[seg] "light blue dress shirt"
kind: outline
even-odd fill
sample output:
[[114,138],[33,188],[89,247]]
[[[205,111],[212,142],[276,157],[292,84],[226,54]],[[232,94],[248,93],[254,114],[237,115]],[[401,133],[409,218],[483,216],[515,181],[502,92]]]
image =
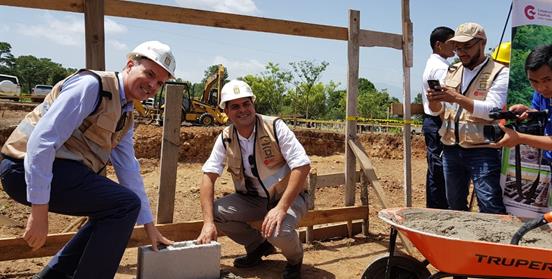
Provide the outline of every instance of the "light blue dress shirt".
[[[85,72],[75,75],[64,82],[61,93],[49,108],[43,108],[47,111],[36,125],[29,138],[27,146],[27,153],[24,160],[25,172],[25,178],[27,186],[27,200],[34,204],[48,204],[50,197],[50,186],[52,179],[52,167],[56,152],[71,135],[94,110],[99,100],[99,83],[95,76]],[[143,180],[141,176],[139,163],[135,156],[133,138],[134,131],[132,127],[123,137],[120,143],[112,150],[110,158],[120,184],[128,188],[138,195],[141,201],[141,209],[137,220],[138,224],[151,223],[153,219],[148,198],[145,192]],[[132,113],[133,108],[132,102],[126,103],[122,74],[118,73],[121,103],[125,104],[122,110]]]

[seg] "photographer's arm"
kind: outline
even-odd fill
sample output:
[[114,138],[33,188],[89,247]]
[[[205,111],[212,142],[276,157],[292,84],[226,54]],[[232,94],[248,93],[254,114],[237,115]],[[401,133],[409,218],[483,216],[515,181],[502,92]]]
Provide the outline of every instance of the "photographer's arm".
[[512,129],[506,127],[499,123],[500,128],[505,132],[504,136],[499,142],[490,144],[490,146],[495,147],[512,147],[519,144],[525,144],[533,147],[542,149],[547,150],[552,150],[552,136],[540,136],[522,133],[520,133]]

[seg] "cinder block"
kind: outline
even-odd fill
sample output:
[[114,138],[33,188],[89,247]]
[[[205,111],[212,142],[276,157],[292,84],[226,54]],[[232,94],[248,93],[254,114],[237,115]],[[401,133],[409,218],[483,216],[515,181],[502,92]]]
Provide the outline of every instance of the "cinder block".
[[157,279],[161,278],[166,279],[214,279],[220,277],[220,259],[221,251],[219,242],[212,241],[210,244],[196,244],[195,241],[183,241],[164,248],[156,252],[151,249],[151,245],[139,247],[138,254],[137,279]]

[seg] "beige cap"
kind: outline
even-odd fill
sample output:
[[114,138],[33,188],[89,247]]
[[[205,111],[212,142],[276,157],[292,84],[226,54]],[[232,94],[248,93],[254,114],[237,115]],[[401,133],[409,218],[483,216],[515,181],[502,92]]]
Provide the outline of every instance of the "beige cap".
[[486,40],[486,35],[483,27],[480,25],[476,23],[463,23],[457,27],[454,37],[448,40],[462,43],[467,42],[475,38],[482,39]]

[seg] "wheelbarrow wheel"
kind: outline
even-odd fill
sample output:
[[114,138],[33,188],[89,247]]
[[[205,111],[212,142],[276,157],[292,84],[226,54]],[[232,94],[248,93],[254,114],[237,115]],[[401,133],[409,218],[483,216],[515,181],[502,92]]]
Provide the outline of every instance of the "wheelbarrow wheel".
[[431,275],[426,266],[414,258],[406,255],[397,255],[393,256],[384,256],[377,259],[370,264],[362,276],[362,279],[385,279],[386,268],[388,259],[390,258],[390,274],[389,278],[398,279],[428,279]]

